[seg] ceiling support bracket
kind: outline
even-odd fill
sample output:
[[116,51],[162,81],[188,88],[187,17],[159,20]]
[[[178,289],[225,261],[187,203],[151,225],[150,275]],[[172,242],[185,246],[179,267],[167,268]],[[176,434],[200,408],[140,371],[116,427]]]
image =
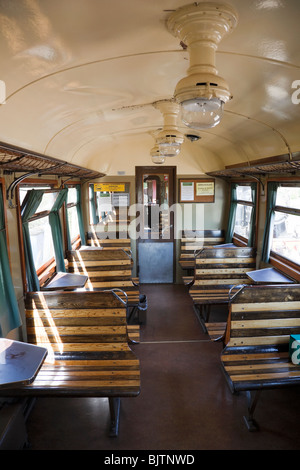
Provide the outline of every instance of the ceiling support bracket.
[[10,208],[14,207],[12,203],[12,201],[14,197],[14,191],[18,184],[19,184],[27,178],[31,176],[36,175],[41,176],[43,173],[48,172],[63,166],[67,163],[63,162],[53,166],[53,167],[42,170],[43,169],[36,170],[22,175],[17,178],[14,179],[14,180],[9,186],[6,191],[6,198],[9,204]]

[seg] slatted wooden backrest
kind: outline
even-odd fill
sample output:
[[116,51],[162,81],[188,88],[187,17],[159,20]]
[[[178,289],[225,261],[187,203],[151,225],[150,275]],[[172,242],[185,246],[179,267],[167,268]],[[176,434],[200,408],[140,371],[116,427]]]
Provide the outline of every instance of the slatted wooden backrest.
[[224,230],[197,230],[195,231],[189,230],[182,231],[180,246],[180,257],[179,262],[184,269],[188,263],[193,268],[193,262],[195,257],[195,253],[201,249],[206,246],[211,246],[220,244],[224,243]]
[[106,250],[117,249],[122,249],[126,251],[130,251],[131,249],[131,242],[130,238],[112,239],[108,238],[106,239],[93,238],[86,240],[88,241],[88,245],[93,246],[100,247]]
[[95,356],[112,359],[121,354],[130,357],[132,353],[128,346],[127,341],[126,309],[123,302],[112,292],[58,292],[40,292],[27,293],[25,301],[27,336],[28,342],[42,346],[48,349],[48,358],[57,357],[61,359],[79,355],[83,359]]
[[288,349],[289,338],[291,334],[300,334],[300,285],[295,285],[289,286],[284,285],[264,286],[245,286],[233,299],[230,306],[229,323],[226,338],[227,348],[268,347],[272,345],[286,349]]
[[123,250],[83,249],[85,250],[74,250],[66,252],[69,264],[69,272],[88,275],[87,288],[102,288],[125,287],[129,287],[133,286],[131,278],[132,272],[132,258]]
[[255,259],[255,249],[251,248],[242,248],[238,247],[234,248],[213,248],[205,247],[198,254],[195,259],[195,268],[194,283],[193,287],[204,288],[211,285],[215,286],[222,285],[234,285],[251,283],[246,274],[246,272],[255,269],[256,260]]

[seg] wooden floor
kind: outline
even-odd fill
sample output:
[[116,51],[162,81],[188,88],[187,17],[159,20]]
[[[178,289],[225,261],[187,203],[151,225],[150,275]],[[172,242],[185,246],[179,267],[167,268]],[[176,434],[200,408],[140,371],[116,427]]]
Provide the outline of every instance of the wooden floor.
[[[107,438],[108,420],[108,405],[106,399],[50,399],[44,398],[38,400],[28,420],[27,427],[31,446],[28,450],[106,450],[110,456],[112,451],[131,450],[275,450],[295,450],[300,448],[300,411],[299,388],[276,391],[264,391],[257,406],[256,417],[260,425],[260,433],[251,433],[246,429],[242,417],[246,407],[246,398],[243,394],[232,396],[225,381],[220,366],[221,343],[213,343],[203,332],[194,312],[185,285],[143,285],[140,290],[148,295],[147,325],[141,327],[141,343],[132,347],[141,361],[141,395],[133,399],[123,399],[121,409],[120,433],[118,438]],[[226,320],[226,311],[214,311],[210,320]]]

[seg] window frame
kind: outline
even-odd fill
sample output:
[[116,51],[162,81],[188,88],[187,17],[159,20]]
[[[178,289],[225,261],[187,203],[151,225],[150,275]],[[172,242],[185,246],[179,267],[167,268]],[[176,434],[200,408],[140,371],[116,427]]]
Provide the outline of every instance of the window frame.
[[[16,201],[18,217],[19,244],[22,276],[23,282],[23,288],[24,292],[28,292],[26,274],[24,244],[22,228],[21,206],[20,195],[20,188],[28,187],[28,190],[35,189],[41,189],[42,187],[49,186],[49,189],[46,189],[45,192],[59,192],[61,188],[60,187],[57,180],[49,179],[51,180],[45,179],[46,180],[28,178],[26,182],[19,184],[16,193]],[[56,263],[55,256],[41,266],[37,271],[37,276],[41,286],[55,273],[56,269]],[[49,215],[50,211],[43,211],[38,215],[44,214],[43,216]],[[30,219],[39,218],[36,214]]]
[[[285,274],[295,279],[300,283],[300,264],[296,263],[281,255],[277,253],[271,249],[269,257],[269,263],[273,266],[281,271]],[[276,203],[273,209],[273,213],[278,212],[291,215],[296,215],[300,217],[300,209],[281,206],[277,206]],[[300,187],[300,183],[299,179],[294,181],[278,181],[280,187]],[[273,233],[272,235],[272,241],[273,239]],[[277,194],[278,187],[276,191]]]
[[[64,226],[63,231],[64,229],[65,246],[68,246],[67,234],[68,220],[68,209],[69,209],[73,207],[77,208],[81,201],[77,200],[75,204],[74,202],[70,203],[66,202],[63,209]],[[71,247],[72,249],[76,249],[80,246],[81,242],[80,229],[78,234],[74,239],[70,239]],[[63,186],[68,189],[72,188],[76,188],[81,183],[79,182],[72,182],[68,183]],[[79,220],[78,222],[78,227],[79,225]]]
[[[244,205],[252,208],[255,212],[255,223],[254,221],[255,227],[251,229],[253,230],[253,247],[255,247],[257,242],[257,228],[258,212],[259,190],[260,188],[258,183],[247,179],[242,181],[240,180],[234,180],[230,183],[239,186],[248,186],[251,188],[252,184],[256,184],[256,195],[255,202],[238,199],[234,201],[230,201],[230,205],[235,202],[237,208],[238,205]],[[233,228],[232,242],[234,245],[242,247],[247,247],[249,239],[237,233],[236,233]],[[235,216],[234,226],[235,226],[236,218],[236,213]]]

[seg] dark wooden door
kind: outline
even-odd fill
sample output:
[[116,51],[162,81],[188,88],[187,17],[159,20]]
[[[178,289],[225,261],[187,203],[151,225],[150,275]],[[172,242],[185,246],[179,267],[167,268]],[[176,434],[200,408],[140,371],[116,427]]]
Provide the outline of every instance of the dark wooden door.
[[136,190],[137,212],[137,261],[139,278],[141,283],[173,283],[175,275],[174,250],[174,215],[176,167],[158,167],[136,167]]

